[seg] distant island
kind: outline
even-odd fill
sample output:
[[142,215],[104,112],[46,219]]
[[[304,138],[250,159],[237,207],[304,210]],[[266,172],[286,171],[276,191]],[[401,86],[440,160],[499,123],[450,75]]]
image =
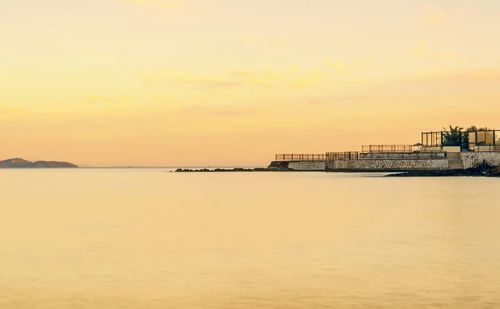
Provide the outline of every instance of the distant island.
[[33,162],[29,161],[19,158],[12,158],[14,159],[0,160],[0,168],[78,168],[78,166],[74,164],[68,162],[48,161],[37,161]]

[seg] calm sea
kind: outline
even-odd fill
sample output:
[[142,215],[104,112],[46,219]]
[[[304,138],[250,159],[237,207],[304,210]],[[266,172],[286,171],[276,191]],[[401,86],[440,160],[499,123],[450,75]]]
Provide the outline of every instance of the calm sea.
[[164,169],[82,169],[78,170],[0,170],[0,308],[58,309],[63,308],[107,309],[148,308],[405,308],[500,308],[500,179],[484,178],[387,178],[358,174],[304,173],[210,173],[178,174]]

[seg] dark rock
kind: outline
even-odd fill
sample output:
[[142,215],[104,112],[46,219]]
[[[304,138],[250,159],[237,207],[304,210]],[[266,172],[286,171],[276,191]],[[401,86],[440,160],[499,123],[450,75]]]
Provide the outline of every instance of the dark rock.
[[288,166],[289,166],[289,163],[286,161],[272,161],[268,167],[267,169],[269,170],[276,171],[286,171],[290,170]]
[[175,171],[176,172],[248,172],[265,171],[269,171],[268,169],[264,168],[230,168],[232,169],[225,168],[221,168],[209,169],[205,168],[199,169],[184,169],[180,168]]

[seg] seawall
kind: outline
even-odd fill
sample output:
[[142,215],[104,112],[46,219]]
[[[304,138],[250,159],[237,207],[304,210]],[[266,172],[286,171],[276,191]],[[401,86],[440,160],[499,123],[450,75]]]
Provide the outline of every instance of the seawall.
[[268,169],[275,170],[301,171],[325,171],[326,165],[326,161],[322,161],[314,160],[316,161],[308,160],[304,160],[302,161],[274,161],[269,165]]
[[360,154],[359,159],[351,159],[327,160],[325,165],[326,171],[349,171],[353,172],[358,171],[407,171],[418,170],[426,171],[460,170],[476,168],[484,163],[494,167],[500,166],[500,152],[464,152],[462,153],[411,153],[407,154],[391,153],[373,153]]
[[335,160],[326,162],[326,170],[329,171],[393,171],[420,170],[444,170],[448,169],[448,160],[444,159],[426,159],[418,160],[406,159],[408,160],[400,159],[361,159],[357,160]]
[[500,152],[465,152],[460,154],[461,159],[463,163],[465,169],[471,168],[475,168],[479,166],[485,162],[491,166],[500,166]]

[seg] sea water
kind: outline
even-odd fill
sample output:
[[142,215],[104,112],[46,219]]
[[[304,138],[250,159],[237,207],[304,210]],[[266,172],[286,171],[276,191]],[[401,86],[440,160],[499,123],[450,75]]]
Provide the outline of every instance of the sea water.
[[173,173],[168,169],[107,169],[43,170],[27,169],[23,170],[0,170],[0,308],[58,309],[63,308],[121,309],[130,308],[449,308],[500,308],[500,178],[387,178],[372,174],[304,173]]

